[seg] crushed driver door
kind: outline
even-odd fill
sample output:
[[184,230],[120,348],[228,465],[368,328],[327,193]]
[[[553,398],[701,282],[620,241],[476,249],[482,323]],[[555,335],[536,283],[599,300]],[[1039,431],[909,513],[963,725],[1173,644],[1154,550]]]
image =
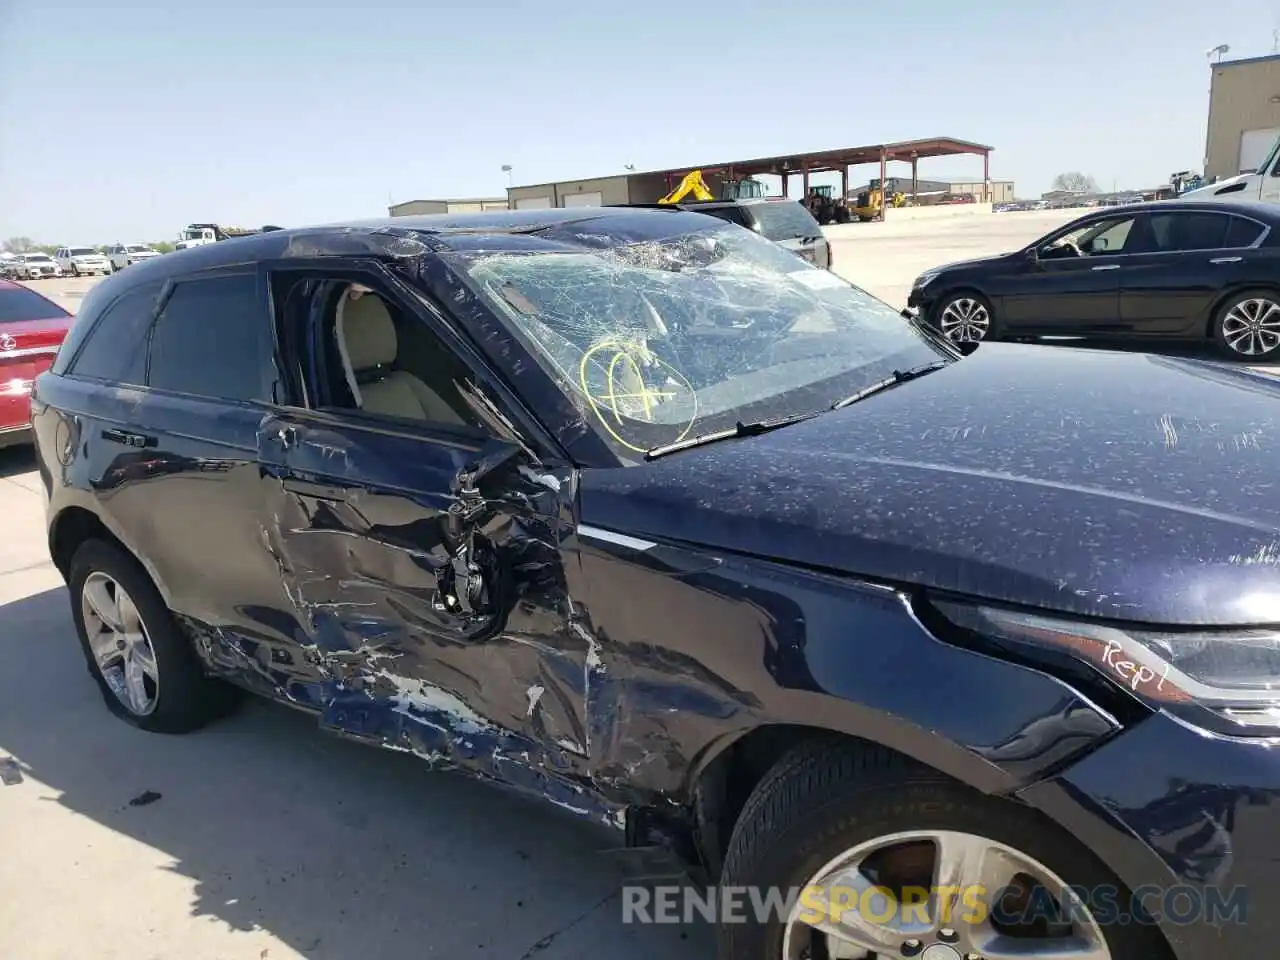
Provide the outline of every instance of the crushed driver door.
[[259,447],[268,497],[266,532],[301,639],[325,686],[321,724],[337,732],[463,768],[547,795],[578,793],[555,780],[571,777],[585,765],[582,686],[587,644],[573,626],[568,574],[577,568],[577,556],[560,545],[573,527],[574,479],[572,471],[535,465],[520,446],[480,437],[472,431],[412,423],[402,428],[358,414],[302,411],[271,414],[261,423]]

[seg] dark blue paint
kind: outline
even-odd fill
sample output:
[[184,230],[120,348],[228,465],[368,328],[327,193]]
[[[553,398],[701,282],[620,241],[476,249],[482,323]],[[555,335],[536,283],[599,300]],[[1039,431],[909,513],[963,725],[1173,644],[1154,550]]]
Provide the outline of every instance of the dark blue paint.
[[[920,597],[929,588],[1083,615],[1171,624],[1280,621],[1275,384],[1225,367],[1135,356],[993,345],[954,365],[806,423],[625,468],[503,328],[430,251],[452,245],[515,250],[541,225],[541,242],[570,243],[580,222],[625,242],[679,229],[680,212],[630,211],[394,220],[369,228],[270,233],[167,256],[107,280],[80,318],[86,324],[127,284],[252,260],[375,259],[390,277],[434,296],[439,314],[424,314],[472,365],[475,387],[503,409],[540,461],[486,481],[476,519],[459,522],[459,472],[488,449],[485,438],[459,430],[402,428],[316,411],[234,407],[45,375],[36,386],[34,426],[55,554],[63,564],[76,518],[91,515],[144,563],[212,672],[313,713],[325,730],[430,759],[618,826],[634,839],[655,810],[689,833],[698,779],[735,740],[774,724],[832,730],[886,745],[984,792],[1019,796],[1075,835],[1127,883],[1250,883],[1259,901],[1280,887],[1275,823],[1280,784],[1274,744],[1216,737],[1140,707],[1119,715],[1084,681],[948,643]],[[440,574],[465,524],[482,535],[499,585],[493,609],[469,619],[440,607]],[[1265,913],[1244,930],[1165,926],[1180,960],[1236,955],[1276,933]],[[653,542],[641,550],[592,536],[592,526]],[[151,438],[143,450],[120,446],[120,431]]]
[[994,344],[957,364],[844,409],[776,432],[673,455],[641,468],[591,472],[583,480],[584,520],[640,536],[678,539],[884,581],[924,586],[1091,616],[1157,623],[1231,624],[1280,620],[1280,485],[1275,454],[1280,383],[1211,364],[1126,354]]

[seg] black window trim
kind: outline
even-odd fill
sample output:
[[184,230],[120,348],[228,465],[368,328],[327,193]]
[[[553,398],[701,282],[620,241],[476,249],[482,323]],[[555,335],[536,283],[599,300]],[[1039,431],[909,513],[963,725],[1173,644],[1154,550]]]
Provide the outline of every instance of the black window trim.
[[[422,324],[448,349],[482,390],[492,395],[499,415],[509,426],[507,434],[498,438],[521,444],[544,461],[571,462],[569,457],[512,388],[503,379],[459,322],[427,290],[409,286],[377,259],[324,257],[264,260],[260,264],[268,293],[274,300],[273,276],[292,273],[315,278],[361,283],[392,296],[396,305]],[[306,331],[300,339],[310,356],[298,359],[286,354],[284,331],[277,328],[279,319],[273,302],[273,321],[281,371],[296,362],[306,376],[307,406],[281,406],[299,415],[315,415],[363,429],[409,435],[437,442],[439,433],[452,437],[451,443],[476,439],[494,440],[494,433],[486,429],[431,421],[420,422],[344,408],[309,405],[317,390],[315,358],[320,332],[309,315]]]
[[144,366],[145,385],[140,388],[161,396],[171,396],[235,406],[269,409],[279,406],[276,396],[281,376],[278,359],[275,350],[274,321],[268,334],[270,340],[272,360],[276,375],[274,382],[261,383],[265,395],[273,399],[245,399],[222,396],[212,397],[202,394],[151,386],[152,340],[159,320],[178,286],[187,282],[245,276],[253,278],[256,299],[260,308],[266,311],[271,309],[258,266],[254,261],[216,266],[172,275],[165,279],[152,312],[145,339],[146,356]]

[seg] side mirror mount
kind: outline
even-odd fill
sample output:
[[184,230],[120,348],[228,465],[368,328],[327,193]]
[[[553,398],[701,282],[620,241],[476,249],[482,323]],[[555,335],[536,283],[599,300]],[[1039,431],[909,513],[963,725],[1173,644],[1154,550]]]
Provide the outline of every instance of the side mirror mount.
[[525,461],[529,459],[525,449],[520,445],[502,440],[494,439],[484,445],[477,453],[455,476],[453,492],[463,499],[480,495],[479,486],[486,478],[511,466],[518,461]]

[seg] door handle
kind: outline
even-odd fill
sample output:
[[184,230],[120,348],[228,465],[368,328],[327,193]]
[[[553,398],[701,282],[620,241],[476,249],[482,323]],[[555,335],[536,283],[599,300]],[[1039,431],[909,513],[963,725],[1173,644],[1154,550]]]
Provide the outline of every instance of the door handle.
[[286,425],[279,428],[276,435],[281,447],[285,449],[289,449],[296,445],[297,437],[297,432],[295,427]]
[[1102,265],[1095,266],[1091,269],[1095,272],[1119,269],[1120,265],[1118,264],[1108,264]]
[[1224,257],[1214,258],[1210,260],[1210,264],[1222,264],[1242,262],[1243,258],[1239,256],[1232,256],[1230,257]]
[[104,429],[101,434],[103,439],[111,442],[136,448],[153,447],[157,445],[156,437],[114,429]]

